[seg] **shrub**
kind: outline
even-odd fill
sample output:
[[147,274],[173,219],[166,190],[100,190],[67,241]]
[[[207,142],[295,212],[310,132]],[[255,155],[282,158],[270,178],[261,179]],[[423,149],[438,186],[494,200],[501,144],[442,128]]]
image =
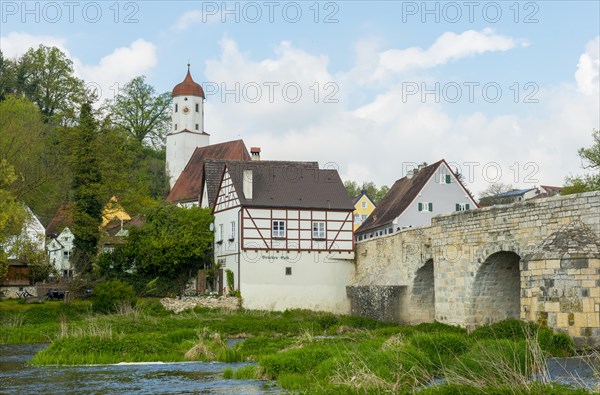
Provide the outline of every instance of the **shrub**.
[[285,352],[273,355],[269,355],[261,359],[260,363],[264,370],[266,376],[272,379],[277,377],[282,374],[289,374],[296,373],[300,374],[309,372],[325,360],[331,357],[331,353],[324,349],[293,349]]
[[134,288],[128,284],[118,280],[111,280],[100,283],[96,286],[93,292],[93,300],[92,307],[94,312],[108,313],[115,312],[119,304],[126,304],[135,305],[136,301]]

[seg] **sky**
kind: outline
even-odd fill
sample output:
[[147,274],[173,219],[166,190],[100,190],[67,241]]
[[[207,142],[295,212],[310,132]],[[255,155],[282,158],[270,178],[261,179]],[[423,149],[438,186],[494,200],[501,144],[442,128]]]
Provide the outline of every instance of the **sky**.
[[76,74],[91,87],[99,88],[100,101],[113,98],[119,87],[141,74],[160,92],[169,91],[185,77],[188,61],[193,78],[205,89],[205,131],[211,134],[211,144],[242,138],[248,147],[260,146],[262,159],[316,161],[324,168],[337,168],[343,180],[368,181],[390,186],[420,162],[433,163],[443,158],[465,177],[468,188],[477,195],[491,183],[500,182],[524,189],[538,185],[563,185],[565,177],[586,173],[576,150],[592,145],[592,130],[600,128],[600,2],[596,1],[295,1],[95,1],[34,2],[0,1],[0,48],[6,57],[13,58],[40,44],[58,46],[73,62]]

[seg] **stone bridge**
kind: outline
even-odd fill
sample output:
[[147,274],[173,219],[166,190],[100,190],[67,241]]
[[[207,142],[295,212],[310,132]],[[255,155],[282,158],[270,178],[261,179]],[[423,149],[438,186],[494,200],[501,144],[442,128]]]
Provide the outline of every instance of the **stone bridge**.
[[433,218],[431,227],[417,228],[357,243],[355,283],[347,288],[353,313],[406,323],[413,323],[437,321],[471,328],[511,317],[542,323],[571,335],[579,345],[600,346],[600,191],[531,201],[441,215]]

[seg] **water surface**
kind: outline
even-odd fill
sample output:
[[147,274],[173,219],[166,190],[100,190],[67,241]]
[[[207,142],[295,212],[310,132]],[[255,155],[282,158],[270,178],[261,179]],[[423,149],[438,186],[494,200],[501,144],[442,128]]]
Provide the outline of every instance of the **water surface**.
[[0,345],[0,394],[116,394],[250,394],[275,394],[279,392],[271,383],[255,380],[223,380],[222,371],[227,368],[237,368],[247,364],[242,363],[213,363],[195,362],[173,363],[141,363],[106,365],[64,366],[52,366],[34,367],[26,363],[40,350],[48,345],[19,344],[21,345]]

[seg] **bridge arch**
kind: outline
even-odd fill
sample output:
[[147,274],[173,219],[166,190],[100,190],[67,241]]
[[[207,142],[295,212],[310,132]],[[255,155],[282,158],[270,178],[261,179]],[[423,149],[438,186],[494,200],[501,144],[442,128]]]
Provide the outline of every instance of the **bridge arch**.
[[513,251],[498,251],[488,256],[478,269],[472,288],[472,324],[478,326],[492,323],[508,318],[520,319],[520,298],[521,290],[519,265],[521,257]]
[[429,322],[433,322],[435,318],[435,297],[434,274],[434,268],[433,259],[428,259],[417,271],[412,285],[411,298],[410,296],[412,315],[410,322],[414,323]]

